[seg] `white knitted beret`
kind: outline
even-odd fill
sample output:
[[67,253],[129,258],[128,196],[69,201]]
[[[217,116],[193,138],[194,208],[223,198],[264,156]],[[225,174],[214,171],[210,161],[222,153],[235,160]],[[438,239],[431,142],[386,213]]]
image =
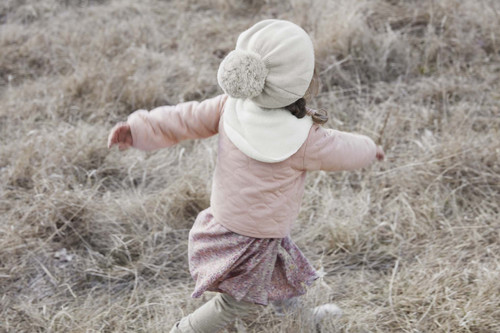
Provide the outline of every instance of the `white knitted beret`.
[[314,70],[314,51],[312,41],[306,32],[300,26],[288,21],[271,19],[259,22],[239,35],[235,50],[229,53],[220,65],[217,76],[219,84],[225,93],[234,98],[245,99],[250,98],[257,105],[264,108],[280,108],[288,105],[303,97],[310,84]]

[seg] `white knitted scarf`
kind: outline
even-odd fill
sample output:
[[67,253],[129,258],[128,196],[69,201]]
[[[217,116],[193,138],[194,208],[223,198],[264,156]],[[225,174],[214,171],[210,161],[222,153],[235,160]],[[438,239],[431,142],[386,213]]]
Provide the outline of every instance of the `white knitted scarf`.
[[307,116],[303,118],[299,119],[293,115],[287,109],[267,109],[259,107],[249,99],[237,99],[229,97],[225,105],[225,110],[223,116],[224,129],[231,142],[241,151],[248,156],[261,162],[272,163],[280,162],[286,159],[298,151],[307,138],[311,127],[313,123],[311,117]]

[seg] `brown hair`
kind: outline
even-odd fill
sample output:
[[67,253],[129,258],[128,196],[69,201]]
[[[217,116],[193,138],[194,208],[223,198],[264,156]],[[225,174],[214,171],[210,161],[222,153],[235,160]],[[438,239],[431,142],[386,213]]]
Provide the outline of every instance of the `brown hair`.
[[285,107],[285,109],[289,110],[293,115],[300,119],[307,115],[307,114],[311,116],[314,123],[321,124],[325,124],[328,120],[328,116],[326,110],[314,110],[306,107],[306,102],[318,94],[319,90],[319,76],[315,67],[311,82],[306,92],[304,97],[299,99],[295,102]]

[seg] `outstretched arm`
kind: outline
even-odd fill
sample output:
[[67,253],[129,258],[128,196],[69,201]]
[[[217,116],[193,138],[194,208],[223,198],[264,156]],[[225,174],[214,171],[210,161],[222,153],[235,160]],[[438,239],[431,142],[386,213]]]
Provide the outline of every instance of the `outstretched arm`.
[[165,106],[154,109],[149,112],[145,110],[140,110],[136,111],[129,116],[127,122],[117,124],[111,133],[108,142],[108,147],[118,143],[121,149],[131,146],[143,150],[153,150],[171,146],[183,140],[209,137],[218,133],[218,126],[222,109],[227,98],[226,94],[218,96],[201,102],[188,102],[170,106]]
[[382,147],[377,147],[373,141],[367,136],[339,131],[331,129],[326,129],[317,125],[313,125],[307,143],[304,159],[304,168],[307,170],[319,170],[330,171],[351,170],[368,166],[376,157],[379,161],[384,159],[384,153]]

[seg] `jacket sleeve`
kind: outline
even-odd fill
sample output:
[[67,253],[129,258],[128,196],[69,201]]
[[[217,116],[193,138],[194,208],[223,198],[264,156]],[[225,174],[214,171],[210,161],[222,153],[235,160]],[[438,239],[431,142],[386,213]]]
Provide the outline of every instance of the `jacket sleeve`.
[[304,156],[304,170],[311,170],[337,171],[346,170],[351,170],[367,166],[375,159],[376,153],[376,144],[367,136],[343,132],[331,129],[326,129],[318,125],[313,125],[308,138]]
[[183,140],[192,139],[205,138],[217,134],[219,122],[223,106],[227,98],[227,95],[219,95],[219,96],[199,102],[186,102],[171,106],[164,106],[153,109],[149,112],[145,110],[140,110],[136,111],[129,116],[127,121],[130,126],[132,135],[133,147],[148,151],[171,146]]

